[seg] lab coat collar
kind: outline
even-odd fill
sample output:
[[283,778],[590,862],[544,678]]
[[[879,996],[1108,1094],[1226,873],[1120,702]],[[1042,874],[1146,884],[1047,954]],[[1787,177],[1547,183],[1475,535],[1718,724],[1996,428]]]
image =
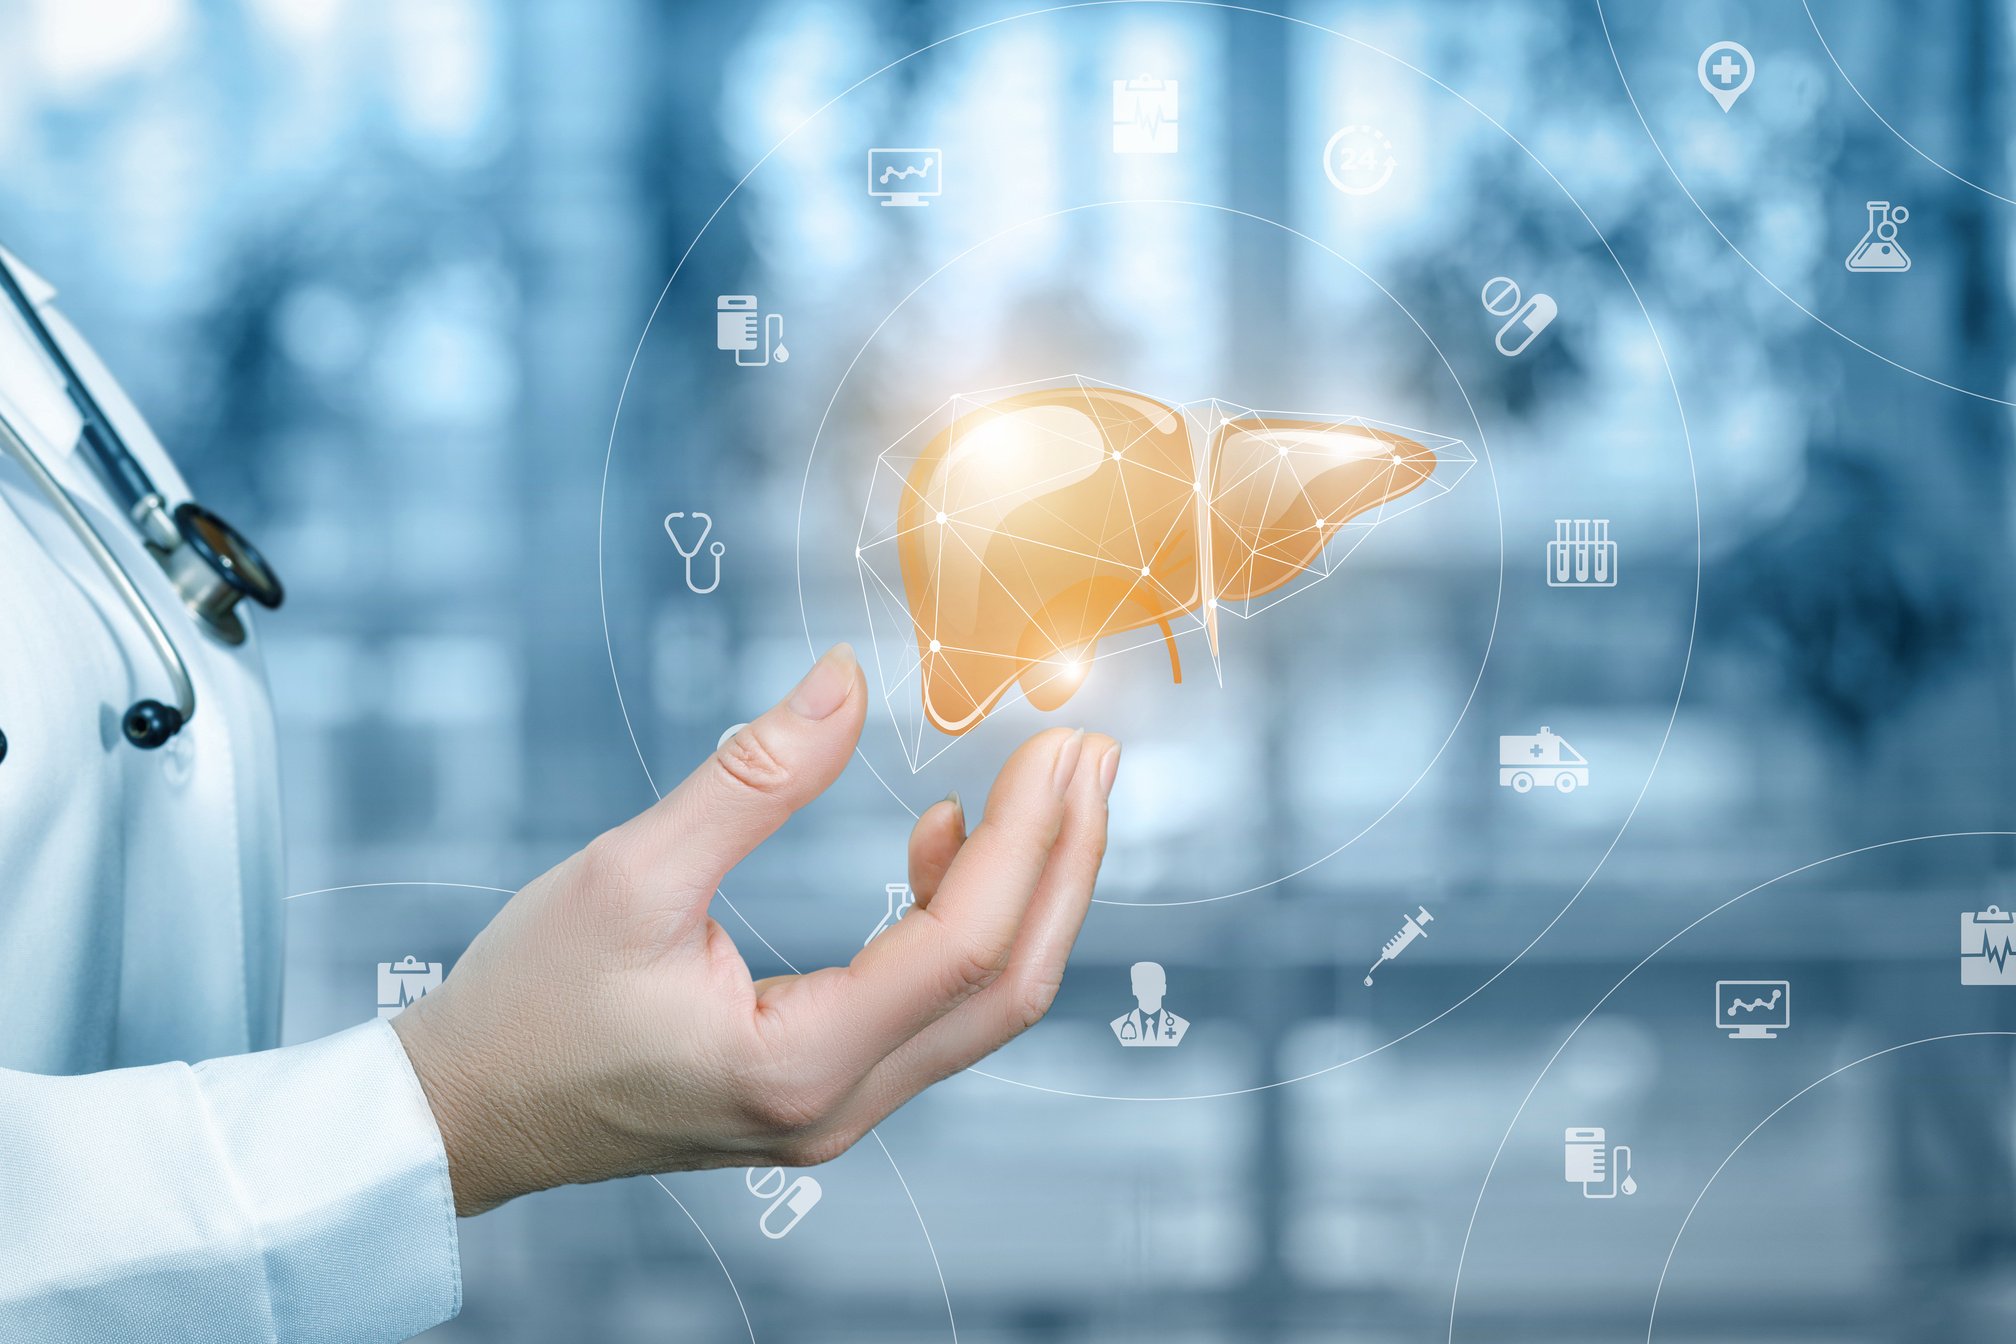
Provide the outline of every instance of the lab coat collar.
[[57,295],[57,289],[45,279],[28,267],[6,248],[0,246],[0,258],[3,258],[30,301],[38,309],[50,303]]

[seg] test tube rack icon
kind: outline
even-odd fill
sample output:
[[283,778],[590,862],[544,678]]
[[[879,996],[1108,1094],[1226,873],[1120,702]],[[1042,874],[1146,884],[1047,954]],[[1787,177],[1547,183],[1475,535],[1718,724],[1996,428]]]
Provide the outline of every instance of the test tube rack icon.
[[1617,582],[1617,546],[1610,536],[1609,519],[1556,519],[1555,536],[1547,545],[1546,578],[1549,587],[1614,587]]

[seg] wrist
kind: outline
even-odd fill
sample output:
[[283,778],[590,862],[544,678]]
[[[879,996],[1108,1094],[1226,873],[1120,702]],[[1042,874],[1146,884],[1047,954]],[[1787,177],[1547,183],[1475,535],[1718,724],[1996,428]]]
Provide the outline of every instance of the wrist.
[[473,1217],[519,1196],[562,1182],[544,1177],[547,1167],[532,1143],[523,1117],[511,1117],[511,1107],[483,1082],[489,1072],[453,1046],[433,1019],[438,1014],[423,1011],[424,998],[390,1020],[433,1114],[445,1151],[457,1216]]

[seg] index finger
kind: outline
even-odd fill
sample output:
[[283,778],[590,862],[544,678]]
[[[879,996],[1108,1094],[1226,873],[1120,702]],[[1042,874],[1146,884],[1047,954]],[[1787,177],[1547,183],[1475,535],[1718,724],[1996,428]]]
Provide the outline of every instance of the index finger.
[[866,706],[866,683],[852,649],[843,642],[828,650],[787,697],[750,724],[741,725],[702,765],[645,812],[615,828],[600,843],[616,847],[631,870],[643,876],[647,898],[663,908],[683,912],[690,926],[704,916],[704,907],[726,873],[841,775],[860,737]]

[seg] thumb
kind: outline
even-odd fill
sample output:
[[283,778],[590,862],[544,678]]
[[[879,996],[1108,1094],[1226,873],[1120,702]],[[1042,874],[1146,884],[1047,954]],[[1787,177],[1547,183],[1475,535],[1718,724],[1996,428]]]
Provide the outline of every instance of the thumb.
[[722,743],[708,760],[648,810],[613,830],[607,837],[640,887],[666,903],[709,900],[726,873],[837,779],[850,758],[862,730],[867,700],[865,681],[852,648],[843,642],[828,650],[784,700]]

